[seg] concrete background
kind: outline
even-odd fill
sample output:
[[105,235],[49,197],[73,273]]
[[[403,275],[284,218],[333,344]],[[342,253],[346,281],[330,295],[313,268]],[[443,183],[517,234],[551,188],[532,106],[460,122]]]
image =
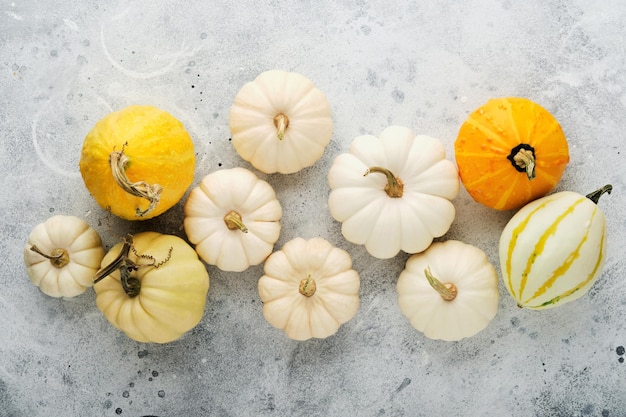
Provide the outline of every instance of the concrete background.
[[[626,4],[621,0],[594,1],[536,0],[402,1],[172,1],[1,1],[0,6],[0,189],[2,265],[0,269],[0,417],[9,416],[499,416],[626,416],[626,368],[622,346],[626,346],[625,247],[626,204],[624,134],[626,127]],[[83,137],[101,116],[130,104],[153,104],[169,111],[183,122],[194,138],[198,159],[195,184],[205,175],[222,167],[251,166],[239,157],[229,141],[228,112],[238,88],[261,72],[273,68],[301,72],[325,92],[332,107],[335,131],[322,159],[312,167],[288,176],[258,174],[273,185],[284,209],[283,228],[277,249],[292,238],[320,236],[349,251],[362,280],[361,305],[356,317],[328,339],[294,342],[264,321],[256,288],[263,267],[254,267],[243,273],[224,273],[208,265],[211,283],[205,316],[195,331],[167,345],[138,344],[111,327],[96,307],[93,290],[71,300],[48,298],[28,281],[21,252],[31,228],[54,214],[72,214],[87,220],[102,236],[109,249],[123,233],[149,229],[182,236],[182,203],[157,219],[133,224],[108,216],[88,195],[77,170]],[[541,103],[559,120],[570,143],[571,161],[557,189],[587,193],[610,182],[615,192],[599,202],[608,222],[608,251],[603,275],[583,299],[546,312],[519,310],[502,285],[499,312],[488,328],[474,337],[453,344],[429,340],[412,328],[399,309],[395,284],[408,255],[380,261],[345,240],[328,212],[326,175],[334,157],[346,151],[353,137],[366,133],[377,134],[392,123],[442,139],[452,161],[454,139],[466,116],[491,97],[520,95]],[[458,239],[482,248],[499,270],[497,248],[500,231],[512,214],[480,207],[463,189],[455,202],[457,217],[445,239]]]

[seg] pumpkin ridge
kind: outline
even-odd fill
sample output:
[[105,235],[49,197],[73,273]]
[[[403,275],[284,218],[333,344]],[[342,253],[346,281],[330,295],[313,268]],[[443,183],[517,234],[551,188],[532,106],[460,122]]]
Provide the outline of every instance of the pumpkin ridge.
[[542,254],[546,244],[551,235],[554,235],[559,224],[569,215],[573,212],[576,206],[585,201],[585,198],[583,197],[571,205],[553,221],[553,223],[548,226],[535,245],[533,250],[533,254],[528,258],[526,267],[521,276],[519,300],[521,300],[529,275],[536,259]]
[[[91,265],[87,263],[82,260],[80,254],[83,254],[89,258],[92,252],[100,252],[101,248],[95,247],[93,248],[86,248],[73,252],[71,256],[71,261],[76,264],[84,267],[92,269],[94,268],[99,269],[100,261],[96,261]],[[104,251],[102,248],[102,252],[104,255]],[[103,256],[99,256],[100,260]]]
[[[288,115],[289,119],[306,116],[308,112],[314,114],[320,110],[312,107],[311,102],[315,103],[319,97],[316,93],[318,90],[312,82],[307,82],[307,84],[298,90],[298,101],[293,98],[285,105],[290,109]],[[320,106],[321,108],[325,106]]]
[[[356,208],[356,210],[352,212],[353,213],[348,216],[344,216],[346,217],[340,221],[344,222],[365,211],[366,212],[372,210],[368,207],[375,205],[380,204],[379,199],[375,198],[373,198],[364,205]],[[382,208],[377,209],[382,211]],[[385,191],[380,190],[383,192]]]
[[[536,134],[536,123],[533,124],[532,134],[530,138],[529,143],[532,139],[533,144],[530,144],[534,147],[539,147],[541,150],[540,144],[546,142],[550,142],[549,137],[556,133],[560,130],[560,125],[557,123],[551,123],[550,129],[546,129]],[[545,154],[540,156],[545,157]],[[541,151],[538,152],[541,154]]]
[[[275,191],[270,187],[268,188],[265,181],[257,178],[250,178],[251,184],[240,192],[246,196],[244,198],[234,210],[238,211],[243,216],[248,216],[276,199]],[[252,204],[252,199],[255,198],[255,204]],[[262,198],[257,198],[260,193]],[[242,210],[245,206],[246,210]]]
[[[506,100],[508,105],[507,108],[507,112],[509,119],[509,125],[512,129],[513,137],[511,140],[515,145],[526,143],[527,136],[523,138],[519,131],[514,112],[513,105],[512,101],[518,101],[516,100],[512,100],[508,99],[510,100]],[[513,142],[515,138],[517,143]],[[532,102],[530,106],[533,106]],[[511,146],[511,149],[515,147]],[[509,148],[509,152],[511,151]],[[530,143],[527,144],[531,145]]]
[[[376,230],[380,227],[379,225],[386,216],[378,215],[376,220],[370,223],[370,228],[365,245],[369,252],[370,248],[374,245],[378,246],[379,242],[379,239],[371,239]],[[377,234],[377,236],[384,236],[388,237],[392,232],[395,237],[391,242],[402,242],[402,236],[405,234],[401,226],[397,221],[393,225],[397,229],[392,229],[389,224],[385,229],[384,227],[385,233],[381,234]],[[380,211],[388,215],[391,210],[390,207],[396,207],[394,199],[387,198],[387,201],[382,202],[384,207]],[[393,249],[394,255],[400,250],[401,250],[400,243],[397,243]],[[393,215],[399,214],[399,210],[393,210]],[[387,244],[387,249],[390,247]]]
[[[486,120],[479,120],[474,117],[469,118],[468,120],[470,127],[474,127],[486,136],[490,138],[493,142],[500,143],[502,147],[493,146],[493,149],[504,155],[508,154],[513,146],[504,139],[502,138],[502,134],[493,131],[490,127],[497,127],[493,125],[488,125],[489,122]],[[465,152],[462,154],[467,155]]]
[[[588,239],[591,228],[587,228],[585,235],[583,237],[573,252],[571,252],[561,265],[554,270],[550,278],[544,282],[540,288],[538,288],[534,295],[526,300],[523,304],[528,304],[529,302],[545,293],[555,283],[557,279],[565,274],[576,260],[579,257],[581,248]],[[590,221],[591,222],[599,209],[594,208]]]
[[[513,187],[508,187],[501,193],[500,197],[494,205],[496,209],[504,207],[509,197],[513,194],[515,190],[515,186],[511,186]],[[506,177],[510,178],[509,183],[514,184],[518,183],[520,181],[526,181],[527,176],[523,175],[516,175],[517,171],[511,173]],[[525,190],[525,194],[529,194],[529,190]]]
[[[433,162],[420,171],[416,173],[406,173],[410,170],[406,168],[410,161],[407,161],[404,165],[398,172],[397,176],[403,180],[405,188],[405,192],[409,188],[414,184],[425,180],[427,182],[433,181],[438,176],[438,172],[436,171],[440,166],[444,166],[448,163],[453,164],[446,159],[439,159],[441,160],[431,161]],[[430,178],[423,178],[425,177],[432,177]],[[435,170],[435,173],[431,172]],[[456,166],[454,169],[456,170]]]
[[[411,219],[414,227],[418,221],[420,225],[415,227],[415,230],[426,230],[433,236],[438,234],[431,228],[429,224],[425,223],[423,219],[424,215],[420,213],[420,210],[427,210],[432,207],[429,205],[420,206],[419,202],[412,201],[406,206],[410,209]],[[444,198],[445,197],[436,196],[426,193],[420,193],[420,199],[441,198],[448,202],[450,201]],[[404,235],[409,235],[413,233],[413,230],[407,230],[407,233]],[[404,247],[404,238],[402,246]]]
[[317,139],[322,136],[316,136],[312,137],[309,135],[303,134],[301,130],[297,120],[290,125],[290,132],[285,134],[287,136],[291,136],[291,141],[295,141],[294,140],[293,136],[297,136],[297,141],[302,142],[306,142],[310,145],[312,145],[323,150],[326,148],[326,145],[321,144]]
[[[485,173],[475,178],[470,182],[467,178],[465,181],[465,185],[466,189],[471,189],[481,184],[489,182],[495,179],[498,179],[504,175],[509,175],[513,173],[508,169],[512,166],[508,164],[501,164],[502,166],[498,169],[490,173]],[[513,171],[513,172],[517,173],[517,171]]]
[[316,297],[312,296],[310,299],[309,304],[313,304],[307,312],[309,319],[309,326],[313,327],[311,323],[312,317],[311,312],[315,309],[320,309],[324,311],[328,317],[332,318],[338,325],[340,325],[339,321],[332,312],[332,309],[329,309],[325,301],[324,297],[318,296]]

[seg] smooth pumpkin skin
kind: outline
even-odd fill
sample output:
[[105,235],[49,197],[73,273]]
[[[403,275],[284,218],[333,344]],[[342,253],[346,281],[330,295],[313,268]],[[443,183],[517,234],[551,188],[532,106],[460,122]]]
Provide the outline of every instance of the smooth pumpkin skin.
[[[398,301],[402,312],[409,320],[412,326],[429,338],[438,340],[455,341],[472,336],[485,329],[497,313],[499,301],[498,276],[495,268],[481,249],[456,240],[448,240],[443,242],[435,242],[424,252],[412,255],[407,262],[397,281]],[[459,292],[453,300],[447,302],[429,283],[423,271],[429,267],[431,272],[440,282],[453,284]]]
[[[194,144],[183,124],[169,113],[152,106],[142,106],[134,105],[109,114],[99,121],[87,135],[84,141],[79,166],[86,187],[101,207],[126,220],[143,220],[158,216],[176,204],[182,197],[193,181],[195,166]],[[158,206],[151,212],[143,216],[137,216],[137,209],[144,210],[149,206],[148,200],[140,197],[134,196],[124,190],[114,181],[109,161],[111,152],[123,150],[130,160],[125,173],[131,181],[144,181],[150,184],[160,184],[163,188]]]
[[571,191],[565,191],[552,194],[536,200],[526,205],[514,215],[504,228],[499,241],[499,254],[503,281],[507,290],[520,307],[536,310],[553,308],[575,300],[585,295],[603,271],[606,249],[606,223],[605,216],[596,204],[587,197]]
[[[455,142],[455,155],[461,180],[472,198],[488,207],[503,210],[517,209],[530,201],[545,195],[553,189],[559,181],[569,160],[568,144],[559,122],[546,109],[526,98],[506,97],[492,99],[470,114],[466,121],[462,124]],[[534,148],[536,161],[536,177],[530,181],[526,173],[516,170],[508,158],[513,148],[521,144],[528,144]]]
[[[140,293],[135,297],[129,297],[122,288],[119,270],[95,284],[96,304],[111,324],[125,333],[132,339],[142,342],[166,343],[177,339],[197,325],[203,316],[209,284],[209,275],[203,263],[199,260],[195,250],[179,237],[152,232],[142,232],[133,236],[133,244],[137,253],[152,256],[158,263],[167,259],[169,248],[172,248],[171,257],[157,268],[152,266],[141,267],[130,275],[142,281]],[[118,243],[107,253],[102,262],[102,267],[107,265],[119,254],[123,243]],[[133,262],[144,264],[151,262],[146,259],[139,259],[132,250],[128,256]]]

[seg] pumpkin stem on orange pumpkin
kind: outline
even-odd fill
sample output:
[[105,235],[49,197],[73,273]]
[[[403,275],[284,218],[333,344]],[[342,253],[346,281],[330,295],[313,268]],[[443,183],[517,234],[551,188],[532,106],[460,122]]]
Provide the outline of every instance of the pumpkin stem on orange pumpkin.
[[311,297],[316,291],[316,283],[314,279],[312,278],[311,274],[308,274],[306,278],[301,280],[300,284],[299,285],[299,293],[307,297]]
[[248,233],[248,229],[243,222],[241,215],[237,211],[231,210],[224,216],[224,221],[228,229],[233,230],[239,230],[244,233]]
[[123,149],[120,151],[112,151],[109,157],[109,161],[113,177],[116,183],[126,192],[134,196],[147,199],[149,201],[149,205],[147,209],[143,210],[136,208],[136,215],[139,217],[144,217],[156,208],[160,201],[160,195],[163,189],[162,185],[156,184],[149,184],[144,181],[133,182],[127,177],[125,168],[129,161]]
[[52,251],[49,255],[44,253],[40,250],[34,245],[30,247],[30,250],[40,255],[49,260],[52,265],[57,268],[62,268],[68,264],[70,260],[69,254],[66,249],[61,248],[57,248]]
[[392,198],[399,198],[403,196],[403,189],[404,185],[400,178],[396,177],[391,171],[385,168],[376,166],[368,168],[364,175],[365,177],[371,173],[380,173],[384,174],[387,178],[387,184],[384,189],[388,196]]
[[458,293],[457,287],[451,283],[443,283],[433,276],[429,266],[423,271],[430,285],[439,293],[443,300],[447,301],[451,301],[455,299]]
[[285,132],[289,125],[289,119],[285,114],[281,113],[280,113],[274,117],[274,124],[277,130],[277,136],[279,140],[283,140]]
[[612,185],[608,184],[603,187],[585,196],[594,202],[596,204],[598,204],[598,202],[601,196],[606,193],[610,194],[612,190]]
[[507,157],[512,163],[514,168],[520,172],[525,172],[529,180],[535,179],[535,157],[534,148],[529,145],[522,144],[513,148],[509,156]]

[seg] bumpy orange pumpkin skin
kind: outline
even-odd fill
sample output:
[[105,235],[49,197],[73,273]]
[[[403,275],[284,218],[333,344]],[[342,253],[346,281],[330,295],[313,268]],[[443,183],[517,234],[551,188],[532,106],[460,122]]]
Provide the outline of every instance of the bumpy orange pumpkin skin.
[[[507,97],[492,99],[472,113],[462,125],[455,143],[455,155],[462,183],[473,199],[488,207],[500,210],[517,209],[529,202],[545,195],[557,185],[569,160],[568,143],[558,121],[545,109],[536,103],[524,98]],[[534,159],[533,176],[527,169],[527,164],[517,158],[522,148]]]
[[[80,171],[86,187],[101,207],[126,220],[144,220],[158,216],[179,202],[193,181],[195,166],[194,144],[183,124],[167,112],[151,106],[129,106],[119,111],[111,113],[96,123],[84,140],[80,162]],[[146,185],[160,187],[157,204],[151,207],[151,201],[143,197],[134,195],[121,187],[114,179],[110,160],[114,152],[121,152],[129,159],[124,169],[128,180],[136,184],[142,182]]]

